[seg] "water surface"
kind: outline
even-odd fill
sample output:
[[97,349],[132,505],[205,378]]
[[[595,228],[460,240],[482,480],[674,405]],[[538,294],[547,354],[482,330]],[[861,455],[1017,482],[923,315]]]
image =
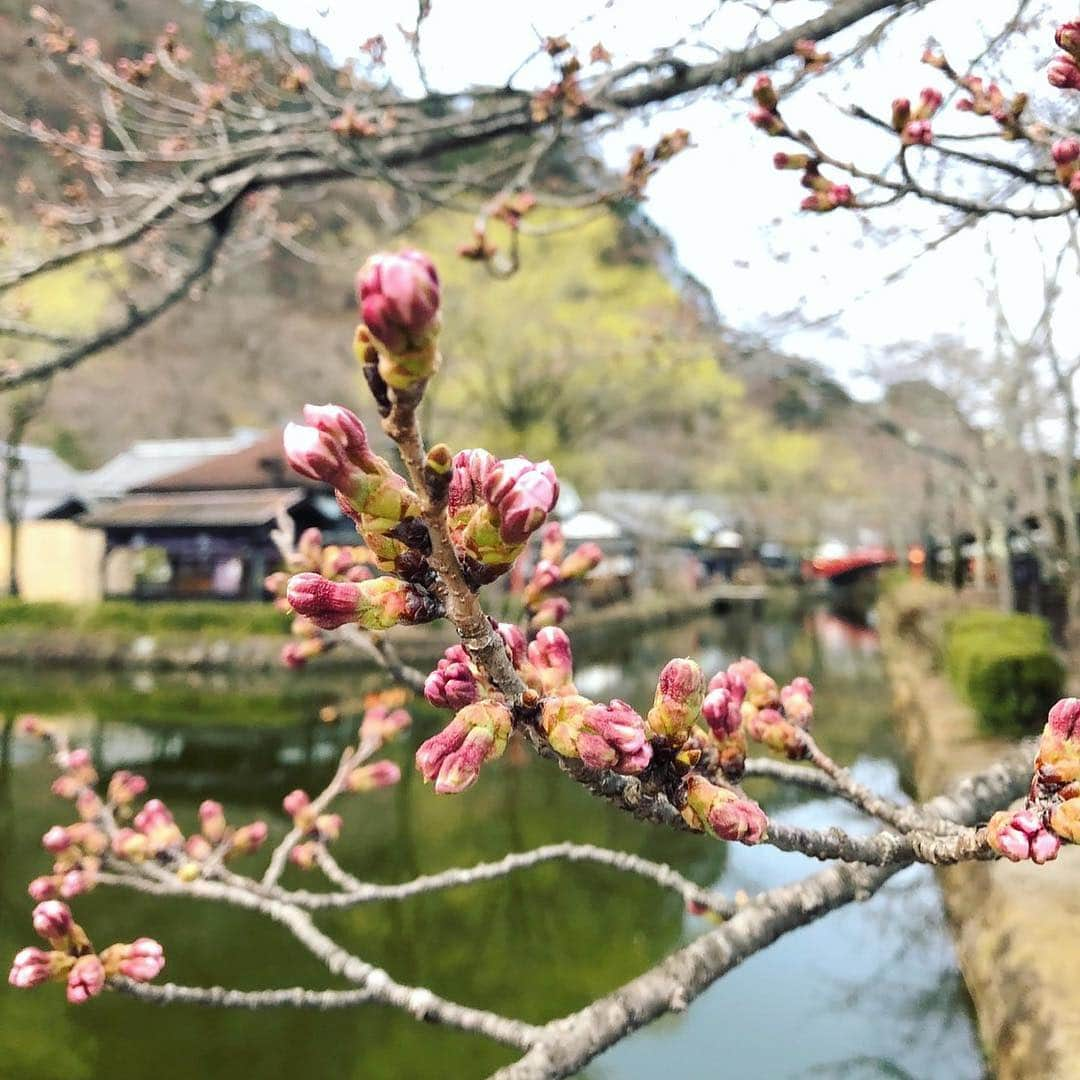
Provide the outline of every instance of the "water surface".
[[[933,875],[915,867],[899,875],[872,902],[850,906],[781,940],[719,982],[683,1014],[663,1019],[602,1056],[586,1073],[593,1080],[643,1080],[669,1074],[775,1080],[791,1077],[976,1079],[985,1075]],[[0,688],[0,709],[6,722],[0,789],[0,958],[33,941],[25,883],[48,867],[38,839],[51,823],[68,821],[65,805],[48,793],[52,772],[36,744],[10,733],[14,714],[31,710],[53,717],[92,746],[100,767],[142,770],[187,827],[201,798],[218,797],[237,822],[264,815],[281,831],[280,797],[296,785],[314,790],[350,736],[344,725],[321,725],[317,710],[374,684],[316,668],[296,678],[97,676],[12,672]],[[404,982],[537,1023],[576,1009],[645,970],[710,925],[684,912],[678,897],[600,866],[551,863],[487,884],[319,917],[345,946]],[[107,994],[82,1008],[67,1007],[57,987],[18,992],[0,988],[0,1080],[234,1080],[238,1076],[324,1080],[482,1077],[514,1056],[499,1045],[427,1025],[378,1005],[335,1013],[210,1011],[191,1006],[159,1009]],[[343,800],[346,825],[336,856],[363,878],[389,882],[563,839],[608,845],[669,863],[699,883],[753,892],[818,869],[801,856],[725,845],[642,825],[582,792],[549,764],[511,752],[465,796],[436,798],[409,768],[399,788]],[[622,696],[645,709],[658,668],[672,655],[694,655],[709,672],[746,652],[780,678],[809,673],[817,688],[818,738],[865,781],[899,793],[901,758],[890,732],[887,692],[874,637],[820,614],[803,620],[705,620],[643,636],[617,635],[579,655],[579,687],[591,696]],[[100,889],[74,903],[76,914],[99,945],[148,933],[164,942],[172,981],[249,988],[340,985],[279,928],[258,917],[216,906]],[[760,785],[754,792],[783,820],[812,825],[859,822],[843,804]],[[439,717],[417,708],[417,737],[433,731]],[[313,881],[290,867],[285,884]],[[407,745],[393,752],[406,765]]]

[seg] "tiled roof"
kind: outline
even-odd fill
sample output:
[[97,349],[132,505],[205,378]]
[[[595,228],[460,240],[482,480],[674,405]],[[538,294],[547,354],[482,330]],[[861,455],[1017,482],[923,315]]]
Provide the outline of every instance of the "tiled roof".
[[269,524],[274,520],[280,508],[290,508],[304,499],[305,492],[298,488],[265,488],[260,490],[209,491],[136,494],[112,503],[103,504],[81,520],[84,525],[108,528],[198,527],[251,526]]

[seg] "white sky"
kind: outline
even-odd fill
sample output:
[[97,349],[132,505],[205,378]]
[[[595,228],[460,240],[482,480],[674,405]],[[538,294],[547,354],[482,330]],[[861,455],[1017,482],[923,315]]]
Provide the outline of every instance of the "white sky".
[[[988,345],[993,328],[979,275],[986,276],[986,237],[991,237],[1016,326],[1034,318],[1043,287],[1030,227],[1004,218],[987,219],[916,263],[891,285],[884,281],[922,249],[912,225],[934,226],[941,212],[913,204],[868,216],[876,231],[892,229],[887,239],[865,233],[863,216],[839,211],[822,216],[799,213],[799,173],[774,171],[772,152],[792,145],[756,132],[745,119],[750,84],[733,92],[729,87],[678,108],[667,106],[603,139],[603,154],[616,167],[625,163],[629,149],[679,125],[690,129],[696,147],[668,164],[650,184],[647,212],[674,241],[681,264],[710,288],[723,322],[738,329],[764,332],[775,345],[824,363],[858,394],[874,392],[866,375],[890,344],[928,340],[937,334],[959,334],[978,347]],[[437,89],[458,90],[472,83],[500,83],[537,44],[537,34],[566,32],[584,56],[598,39],[620,60],[647,56],[655,46],[673,42],[717,6],[715,0],[619,0],[607,11],[601,1],[547,0],[541,5],[504,0],[433,0],[433,12],[423,28],[424,59],[430,80]],[[924,11],[907,15],[891,30],[886,45],[844,83],[828,76],[810,80],[784,109],[790,123],[806,128],[838,157],[854,157],[874,169],[892,153],[895,143],[839,115],[837,108],[856,100],[886,117],[893,96],[915,97],[926,84],[948,90],[943,76],[918,62],[928,37],[934,37],[961,71],[984,45],[984,27],[995,31],[1015,9],[1017,0],[937,0]],[[389,41],[388,71],[408,92],[418,86],[410,55],[394,25],[413,25],[416,0],[347,3],[263,0],[263,6],[290,24],[310,29],[340,59],[355,55],[360,42],[381,31]],[[1005,59],[1006,89],[1027,89],[1036,101],[1053,99],[1044,74],[1056,22],[1076,17],[1075,0],[1055,0],[1026,45],[1016,44]],[[751,17],[737,6],[713,19],[696,37],[720,48],[744,43]],[[774,321],[793,310],[814,321],[840,310],[840,318],[809,331]],[[551,80],[546,56],[523,71],[515,84],[530,88]],[[821,11],[820,4],[791,0],[777,8],[789,24]],[[962,131],[968,119],[948,107],[940,115],[938,130]],[[1040,226],[1047,242],[1064,235],[1059,221]],[[851,34],[832,39],[829,48],[838,53]],[[974,145],[988,152],[1001,146],[990,139]],[[997,64],[983,75],[1000,74]]]

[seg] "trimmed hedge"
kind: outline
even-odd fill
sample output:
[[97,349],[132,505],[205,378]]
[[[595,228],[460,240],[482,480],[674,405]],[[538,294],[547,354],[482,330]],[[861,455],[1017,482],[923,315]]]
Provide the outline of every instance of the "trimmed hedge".
[[1035,616],[979,610],[960,614],[947,621],[944,630],[942,656],[944,668],[956,688],[976,711],[981,726],[990,733],[1011,735],[1039,730],[1051,705],[1062,696],[1065,670],[1054,649],[1047,622]]
[[54,602],[27,602],[0,597],[0,632],[7,628],[54,630],[119,632],[131,635],[185,633],[222,636],[279,635],[288,632],[288,620],[270,603],[219,601],[137,601],[112,600],[85,607]]

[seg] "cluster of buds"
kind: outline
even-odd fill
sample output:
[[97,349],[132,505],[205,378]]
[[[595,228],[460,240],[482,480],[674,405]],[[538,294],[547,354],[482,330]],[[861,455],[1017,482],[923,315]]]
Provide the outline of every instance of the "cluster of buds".
[[801,210],[822,213],[826,213],[841,207],[852,208],[855,204],[854,195],[850,186],[845,183],[837,184],[821,174],[817,162],[810,160],[801,165],[793,165],[791,161],[802,159],[806,155],[788,155],[781,152],[774,155],[774,167],[784,169],[802,167],[804,171],[800,182],[802,186],[809,189],[811,193],[804,198],[800,205]]
[[475,585],[489,582],[508,571],[534,531],[542,525],[558,499],[560,485],[549,461],[534,463],[522,457],[499,460],[483,449],[462,450],[454,456],[447,495],[447,511],[451,537],[467,575]]
[[671,132],[663,134],[654,146],[648,149],[639,146],[632,149],[628,166],[623,177],[623,183],[627,195],[632,198],[642,198],[647,183],[663,164],[690,146],[690,134],[687,129],[679,128]]
[[352,104],[346,104],[340,113],[331,120],[329,125],[332,132],[339,137],[348,139],[373,137],[381,133],[380,125],[369,117],[362,115]]
[[354,347],[359,361],[366,367],[374,364],[384,386],[405,389],[422,384],[434,374],[440,362],[437,341],[440,324],[441,293],[437,271],[429,258],[417,250],[406,250],[396,254],[379,254],[369,258],[357,274],[356,290],[362,321],[358,328]]
[[1013,861],[1029,859],[1041,864],[1056,857],[1061,842],[1080,843],[1080,699],[1068,698],[1057,702],[1051,709],[1039,743],[1032,785],[1023,811],[999,811],[989,821],[987,831],[989,844],[995,851]]
[[956,106],[958,110],[981,116],[990,115],[1001,128],[1001,137],[1010,141],[1022,137],[1023,131],[1020,120],[1028,102],[1027,94],[1019,93],[1008,99],[996,82],[985,85],[983,80],[975,75],[958,78],[957,83],[971,96],[958,99]]
[[8,981],[15,988],[28,989],[49,981],[66,983],[66,999],[72,1004],[82,1004],[102,992],[108,978],[119,975],[140,982],[146,982],[158,977],[165,964],[163,949],[157,941],[144,937],[130,943],[116,943],[96,954],[85,931],[76,923],[68,906],[57,900],[47,900],[37,904],[32,913],[32,927],[48,944],[49,950],[33,947],[24,948],[14,958]]
[[521,588],[522,599],[530,621],[530,629],[535,630],[561,623],[569,613],[570,603],[568,599],[553,593],[556,588],[585,577],[599,566],[603,559],[603,550],[594,542],[584,542],[568,554],[561,526],[556,522],[551,522],[542,530],[539,557],[530,578]]
[[1061,89],[1080,90],[1080,21],[1073,21],[1058,26],[1055,35],[1055,42],[1064,52],[1053,60],[1048,69],[1048,80],[1052,86]]
[[530,110],[533,123],[541,124],[556,118],[573,119],[588,105],[577,75],[581,68],[580,59],[572,55],[559,63],[560,78],[534,94],[530,102]]
[[587,767],[598,770],[607,769],[626,775],[638,775],[652,762],[653,748],[647,737],[645,721],[630,705],[618,699],[611,700],[608,704],[594,703],[579,695],[570,694],[545,698],[541,714],[540,725],[552,748],[563,757],[581,760]]
[[1055,166],[1055,172],[1058,179],[1069,191],[1080,206],[1080,140],[1072,136],[1068,136],[1055,141],[1050,149]]
[[813,718],[813,686],[809,680],[801,676],[782,688],[753,660],[743,658],[728,667],[728,673],[735,682],[741,680],[745,688],[739,711],[746,736],[796,761],[805,755],[804,732],[808,730]]
[[728,779],[736,781],[744,774],[747,749],[746,735],[743,729],[741,708],[746,692],[745,682],[739,677],[725,672],[719,673],[710,680],[707,693],[702,704],[702,715],[715,741],[719,768]]
[[919,101],[914,107],[908,98],[902,97],[895,99],[892,104],[891,125],[900,136],[902,146],[930,145],[933,140],[931,120],[942,104],[943,95],[933,87],[926,87],[920,92]]
[[484,763],[499,758],[504,752],[512,730],[512,717],[509,709],[504,703],[489,699],[468,705],[458,711],[448,726],[420,746],[415,755],[416,764],[425,782],[434,782],[434,790],[440,794],[455,794],[465,791],[474,784]]
[[779,136],[791,134],[778,109],[779,98],[771,79],[768,75],[762,74],[756,78],[753,90],[754,106],[748,115],[752,124],[770,136]]

